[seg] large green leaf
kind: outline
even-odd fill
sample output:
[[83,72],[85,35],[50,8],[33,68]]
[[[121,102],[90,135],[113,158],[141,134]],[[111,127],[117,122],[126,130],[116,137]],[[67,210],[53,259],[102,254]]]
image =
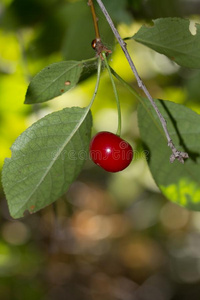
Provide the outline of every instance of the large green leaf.
[[175,161],[172,165],[169,161],[171,151],[167,144],[165,136],[159,120],[155,112],[146,98],[142,104],[140,104],[138,110],[138,119],[141,136],[144,143],[145,148],[148,152],[147,158],[150,169],[157,185],[166,197],[173,202],[192,210],[200,210],[200,138],[200,116],[196,113],[182,105],[167,101],[155,101],[167,122],[167,126],[174,143],[178,150],[188,152],[189,157],[183,165],[179,161]]
[[167,56],[181,66],[192,68],[200,68],[200,24],[196,24],[196,28],[197,30],[195,35],[192,35],[189,29],[190,21],[185,19],[175,18],[165,18],[163,19],[158,19],[154,21],[154,26],[150,27],[142,26],[138,32],[132,37],[135,41],[139,42],[158,52]]
[[26,104],[39,103],[47,101],[61,95],[69,90],[75,86],[79,80],[81,74],[83,69],[83,62],[77,61],[62,61],[64,62],[55,63],[45,68],[38,73],[31,81],[27,90],[25,101]]
[[11,216],[14,218],[22,217],[26,211],[35,212],[56,200],[59,197],[66,191],[71,183],[77,176],[81,170],[85,161],[88,156],[88,151],[91,132],[92,120],[91,115],[87,108],[81,108],[75,107],[73,108],[66,108],[61,111],[55,112],[39,120],[19,136],[11,148],[12,152],[12,157],[6,159],[3,167],[2,178],[3,185],[7,200]]

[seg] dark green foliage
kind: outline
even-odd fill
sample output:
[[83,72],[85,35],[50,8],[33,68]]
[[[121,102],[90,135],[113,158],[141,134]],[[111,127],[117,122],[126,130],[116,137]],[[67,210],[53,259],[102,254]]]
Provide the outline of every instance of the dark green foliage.
[[196,34],[192,34],[189,29],[190,21],[188,20],[176,18],[168,18],[164,19],[160,19],[156,20],[154,26],[150,27],[142,26],[138,32],[133,36],[133,39],[160,53],[165,55],[175,62],[181,66],[189,68],[200,68],[200,25],[196,23]]

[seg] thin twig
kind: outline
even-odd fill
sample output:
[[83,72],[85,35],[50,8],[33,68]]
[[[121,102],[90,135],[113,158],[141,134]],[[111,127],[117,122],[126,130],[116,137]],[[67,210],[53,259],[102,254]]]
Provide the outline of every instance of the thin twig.
[[88,0],[88,6],[90,6],[93,19],[93,20],[95,31],[96,38],[97,42],[99,40],[100,42],[100,34],[98,24],[98,18],[97,18],[93,2],[92,0]]
[[141,88],[149,100],[151,104],[156,112],[159,118],[166,136],[168,142],[168,146],[172,149],[172,154],[170,158],[170,162],[173,163],[175,159],[177,159],[182,163],[184,163],[184,159],[188,158],[189,157],[188,153],[177,150],[173,143],[173,142],[168,131],[166,121],[162,115],[152,97],[141,79],[133,62],[127,49],[127,45],[121,37],[114,24],[104,5],[101,0],[96,0],[100,7],[100,8],[104,15],[112,30],[122,49],[134,74],[136,78],[139,88]]
[[105,52],[107,56],[110,52],[111,53],[113,52],[110,50],[102,43],[99,29],[98,24],[98,18],[95,11],[93,0],[88,0],[88,6],[90,6],[94,25],[95,33],[96,38],[92,41],[92,46],[95,51],[96,51],[97,55],[101,57],[101,59],[103,59],[102,54],[102,52]]

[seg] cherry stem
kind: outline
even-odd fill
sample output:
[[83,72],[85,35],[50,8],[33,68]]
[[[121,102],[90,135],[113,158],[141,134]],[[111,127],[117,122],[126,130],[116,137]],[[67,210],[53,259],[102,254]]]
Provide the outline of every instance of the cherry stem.
[[106,54],[103,52],[102,51],[102,56],[103,56],[106,67],[108,71],[109,76],[112,84],[115,97],[117,105],[118,115],[118,126],[117,130],[116,135],[120,136],[121,134],[121,110],[120,103],[116,87],[112,74],[110,67],[107,60]]
[[133,62],[127,49],[127,46],[123,39],[122,39],[113,22],[104,5],[101,0],[96,0],[100,7],[100,8],[104,15],[113,32],[121,47],[135,76],[138,84],[139,88],[141,88],[147,97],[157,114],[159,118],[163,128],[165,135],[167,139],[168,145],[171,149],[172,150],[172,154],[170,158],[170,162],[172,163],[175,159],[177,159],[182,163],[184,163],[184,159],[188,158],[189,157],[188,153],[182,152],[176,149],[167,129],[167,125],[166,121],[162,115],[152,97],[141,79],[135,66]]
[[100,35],[98,24],[98,16],[97,18],[93,2],[92,0],[88,0],[88,6],[90,6],[93,19],[94,26],[95,32],[96,40],[99,41],[101,40]]
[[101,71],[102,61],[100,57],[99,56],[98,61],[97,74],[97,78],[95,88],[92,99],[91,100],[88,106],[88,111],[89,111],[94,101],[98,90],[100,79]]

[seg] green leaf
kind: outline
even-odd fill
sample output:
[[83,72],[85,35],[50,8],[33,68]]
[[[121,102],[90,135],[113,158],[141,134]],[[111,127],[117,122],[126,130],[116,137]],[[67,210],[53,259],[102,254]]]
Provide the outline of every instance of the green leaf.
[[156,51],[167,56],[181,66],[191,68],[200,68],[200,24],[196,24],[196,34],[192,35],[189,29],[190,21],[185,19],[175,18],[165,18],[163,19],[158,19],[154,21],[154,26],[150,27],[142,26],[140,29],[132,38],[136,41],[143,44]]
[[81,170],[85,161],[88,157],[88,151],[91,132],[92,121],[91,112],[88,113],[88,108],[81,108],[76,107],[72,108],[66,108],[61,111],[55,112],[39,120],[19,136],[11,148],[12,152],[11,158],[6,158],[3,168],[2,177],[2,181],[8,204],[11,216],[14,218],[22,217],[26,211],[33,213],[48,205],[56,200],[66,192],[69,186],[77,176]]
[[34,77],[30,83],[27,91],[25,100],[25,104],[41,103],[52,99],[63,94],[75,86],[79,80],[81,74],[83,69],[83,62],[77,61],[62,61],[64,62],[55,63],[50,65],[42,70]]
[[190,155],[183,165],[179,161],[175,161],[172,165],[169,161],[171,153],[171,149],[168,147],[166,138],[157,115],[148,100],[145,98],[143,104],[140,104],[138,110],[138,121],[141,135],[147,155],[147,160],[152,174],[158,186],[164,195],[171,201],[191,210],[200,210],[200,137],[200,116],[188,108],[182,105],[167,101],[160,101],[156,100],[156,104],[166,120],[168,130],[175,145],[178,150],[187,152]]

